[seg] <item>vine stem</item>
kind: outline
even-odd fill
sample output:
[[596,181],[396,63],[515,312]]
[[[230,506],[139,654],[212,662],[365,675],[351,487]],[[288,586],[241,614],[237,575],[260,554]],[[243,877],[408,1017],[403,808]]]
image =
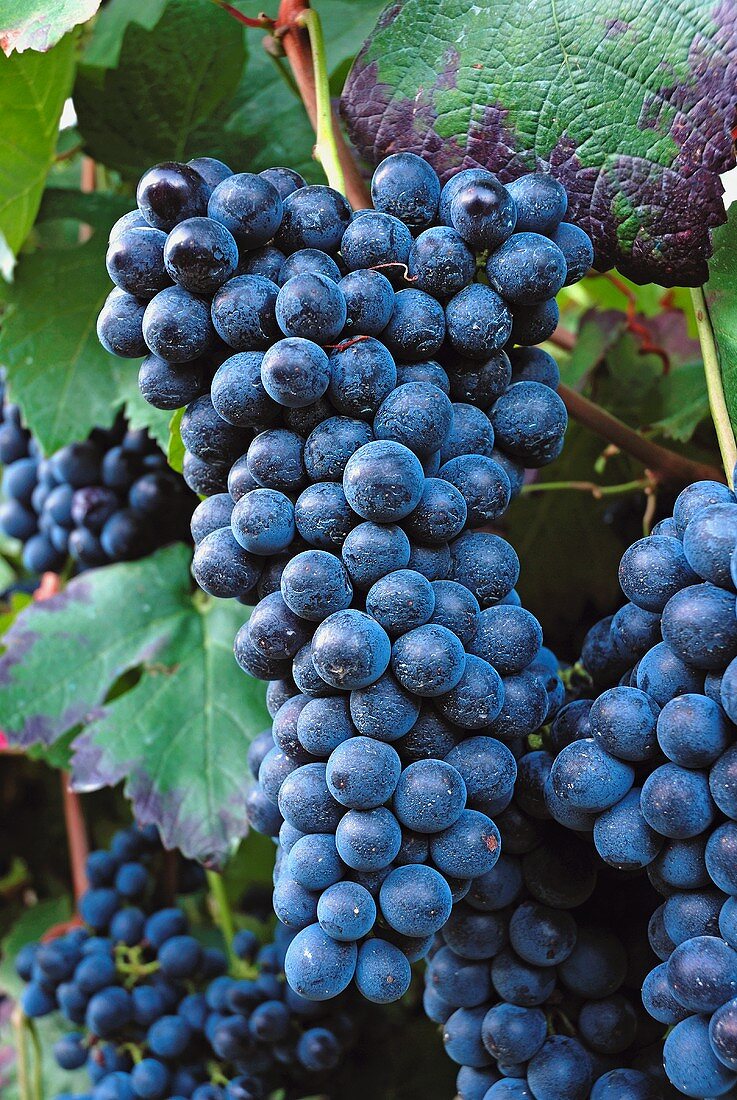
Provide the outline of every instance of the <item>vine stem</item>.
[[691,295],[702,352],[709,404],[728,484],[733,485],[733,473],[737,457],[737,447],[724,392],[718,355],[708,308],[703,288],[691,288]]
[[653,491],[654,485],[653,479],[649,477],[644,477],[624,483],[609,485],[600,485],[594,482],[573,480],[556,482],[534,482],[524,485],[521,491],[523,495],[539,492],[561,491],[572,490],[590,492],[595,499],[599,499],[605,496],[624,494],[638,490]]
[[334,122],[328,78],[326,53],[321,21],[318,12],[308,7],[298,16],[298,23],[307,29],[312,57],[315,89],[316,111],[315,127],[316,139],[314,154],[322,166],[331,187],[344,195],[346,187],[345,175],[339,156],[335,135]]
[[724,474],[716,467],[687,458],[644,437],[598,405],[566,385],[561,384],[557,392],[564,402],[570,415],[593,432],[643,463],[657,481],[685,484],[698,480],[711,480],[724,481]]
[[[274,34],[281,42],[306,111],[318,138],[318,95],[309,30],[304,21],[305,14],[310,11],[308,0],[281,0]],[[364,208],[371,205],[368,189],[342,133],[335,112],[330,109],[329,118],[331,131],[344,180],[344,194],[355,209]],[[325,76],[323,93],[327,87],[327,76],[324,55],[321,62]]]
[[233,950],[233,942],[235,931],[233,917],[224,882],[223,876],[217,872],[206,870],[206,876],[214,913],[215,922],[220,928],[225,939],[226,949],[232,970],[237,970],[238,962]]

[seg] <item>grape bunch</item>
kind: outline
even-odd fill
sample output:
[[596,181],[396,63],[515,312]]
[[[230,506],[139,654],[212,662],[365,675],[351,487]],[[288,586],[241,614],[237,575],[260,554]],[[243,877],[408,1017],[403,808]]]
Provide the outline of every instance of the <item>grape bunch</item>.
[[460,1067],[457,1082],[459,1100],[633,1100],[662,1100],[669,1095],[659,1060],[661,1029],[643,1010],[639,987],[652,962],[647,943],[647,917],[640,914],[652,906],[651,885],[644,879],[639,897],[625,896],[614,872],[602,870],[590,844],[551,821],[545,803],[539,750],[520,757],[517,789],[512,804],[497,818],[504,850],[494,869],[476,880],[435,941],[425,975],[424,1007],[429,1018],[441,1025],[446,1052]]
[[[262,945],[252,930],[237,931],[233,943],[238,973],[227,974],[227,957],[219,949],[202,945],[189,931],[188,917],[182,907],[155,905],[156,862],[162,855],[155,830],[131,828],[116,833],[109,849],[92,852],[86,865],[90,886],[79,902],[81,925],[48,942],[25,945],[16,956],[16,969],[26,984],[21,1000],[22,1009],[31,1019],[58,1011],[74,1028],[57,1041],[53,1054],[62,1070],[87,1069],[92,1100],[264,1100],[273,1089],[282,1087],[289,1098],[319,1088],[321,1077],[336,1067],[353,1040],[353,1020],[344,1012],[325,1013],[320,1006],[304,1001],[283,982],[283,961],[292,933],[278,925],[273,941]],[[200,866],[182,863],[179,886],[184,893],[199,889],[204,879]]]
[[737,757],[737,500],[727,485],[706,481],[687,486],[676,500],[672,516],[658,523],[649,537],[638,540],[622,556],[618,578],[629,603],[593,628],[584,642],[582,661],[600,692],[594,700],[578,700],[561,709],[553,724],[543,790],[547,806],[555,820],[592,838],[597,854],[612,867],[646,874],[662,899],[650,921],[650,943],[661,963],[652,968],[642,988],[645,1008],[668,1032],[664,1048],[666,1073],[680,1095],[703,1098],[731,1094],[737,1086]]
[[70,557],[77,571],[113,562],[140,558],[172,540],[189,541],[188,525],[195,502],[193,495],[168,465],[164,456],[145,431],[128,430],[120,417],[111,429],[95,429],[85,442],[69,444],[45,459],[34,439],[21,423],[19,409],[0,396],[0,463],[4,466],[0,512],[0,531],[23,543],[22,559],[24,567],[32,573],[61,570]]

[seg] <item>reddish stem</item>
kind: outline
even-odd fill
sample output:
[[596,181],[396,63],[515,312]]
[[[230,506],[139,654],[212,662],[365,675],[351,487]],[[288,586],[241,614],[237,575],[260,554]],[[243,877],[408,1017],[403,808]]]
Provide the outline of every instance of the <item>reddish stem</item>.
[[[316,96],[312,58],[308,33],[297,21],[301,13],[309,8],[308,0],[281,0],[275,29],[275,33],[281,42],[307,113],[312,127],[316,130]],[[361,174],[343,134],[335,111],[333,111],[334,128],[339,157],[346,181],[346,196],[355,210],[372,205],[366,183]]]
[[609,442],[642,462],[658,481],[685,484],[698,480],[725,481],[723,470],[716,467],[686,458],[645,438],[599,406],[574,390],[562,384],[557,389],[572,417]]
[[215,3],[219,6],[228,14],[241,24],[251,28],[270,28],[274,26],[274,21],[266,15],[261,15],[255,18],[247,16],[225,0],[215,0]]

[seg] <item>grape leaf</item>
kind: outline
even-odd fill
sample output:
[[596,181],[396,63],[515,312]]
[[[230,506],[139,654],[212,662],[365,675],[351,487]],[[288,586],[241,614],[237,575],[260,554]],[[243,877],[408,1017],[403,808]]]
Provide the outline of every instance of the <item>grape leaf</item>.
[[110,69],[117,65],[126,29],[130,23],[136,23],[148,29],[153,28],[163,13],[167,0],[110,0],[102,8],[84,45],[83,60],[86,65],[94,65]]
[[180,0],[169,0],[159,20],[151,29],[133,21],[126,26],[116,67],[81,64],[73,93],[80,131],[91,156],[133,180],[151,165],[162,160],[184,159],[206,152],[193,137],[198,127],[224,102],[236,92],[246,55],[243,29],[217,5]]
[[97,341],[96,318],[111,287],[105,268],[108,231],[113,222],[130,207],[130,202],[107,194],[85,195],[80,192],[48,189],[38,218],[42,228],[61,221],[72,223],[75,239],[82,223],[93,232],[84,243],[53,242],[21,256],[13,285],[0,286],[0,296],[6,308],[0,339],[0,356],[7,369],[9,394],[21,407],[24,419],[46,454],[67,443],[86,438],[92,428],[111,425],[118,407],[125,404],[135,427],[147,427],[158,441],[166,441],[166,418],[136,395],[138,361],[122,360],[107,353]]
[[53,162],[60,116],[71,85],[75,62],[75,41],[70,35],[45,55],[31,52],[10,58],[0,57],[0,111],[3,121],[3,155],[0,173],[0,269],[7,278],[12,273],[14,256],[25,240],[33,224],[41,199],[46,178]]
[[[190,550],[177,544],[138,562],[93,570],[72,581],[61,595],[36,604],[21,613],[3,639],[6,649],[0,661],[1,724],[12,746],[50,745],[79,724],[86,727],[72,742],[74,786],[85,791],[123,781],[138,821],[157,824],[165,843],[214,866],[222,863],[234,842],[247,833],[245,801],[248,790],[246,756],[251,739],[268,724],[263,684],[242,674],[231,654],[234,635],[247,614],[239,604],[219,603],[191,594]],[[121,677],[136,668],[141,674],[125,692],[109,694]]]
[[727,406],[733,431],[737,432],[737,202],[729,207],[727,223],[715,232],[715,250],[709,265],[709,279],[704,288],[708,315],[706,319],[711,326],[716,344]]
[[26,50],[37,51],[47,51],[57,43],[67,31],[91,18],[100,6],[101,0],[24,0],[3,0],[0,4],[0,48],[8,57],[14,51],[20,53]]
[[343,92],[342,107],[349,131],[360,152],[373,162],[394,151],[408,149],[425,155],[445,179],[460,167],[486,165],[508,180],[532,169],[550,170],[569,190],[571,217],[589,231],[594,241],[597,268],[616,266],[634,281],[695,286],[706,279],[711,230],[725,220],[720,174],[735,165],[732,130],[737,112],[737,5],[697,0],[594,0],[585,6],[576,0],[515,1],[478,4],[470,0],[399,0],[388,7],[358,58]]

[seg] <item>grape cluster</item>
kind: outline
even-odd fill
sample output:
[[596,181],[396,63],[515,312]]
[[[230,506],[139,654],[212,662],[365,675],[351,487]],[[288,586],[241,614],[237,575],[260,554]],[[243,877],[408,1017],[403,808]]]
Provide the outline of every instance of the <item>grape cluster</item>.
[[145,431],[128,431],[121,417],[110,430],[95,429],[85,442],[68,444],[46,459],[28,430],[23,427],[18,407],[2,399],[0,393],[0,462],[3,466],[0,531],[23,542],[22,563],[30,572],[59,571],[71,557],[77,571],[113,562],[138,558],[173,540],[189,540],[188,526],[195,500],[180,478],[167,466],[166,459]]
[[[109,849],[92,852],[86,865],[90,886],[79,902],[81,925],[52,940],[23,946],[16,957],[17,972],[27,983],[21,999],[22,1010],[33,1019],[58,1010],[74,1028],[56,1043],[53,1056],[63,1070],[88,1069],[91,1100],[263,1100],[275,1088],[284,1088],[290,1097],[318,1087],[322,1076],[336,1067],[352,1039],[351,1020],[343,1013],[323,1013],[321,1006],[305,1002],[283,982],[283,961],[292,933],[278,925],[273,941],[261,946],[255,932],[245,929],[236,933],[233,945],[240,973],[228,975],[226,955],[219,949],[202,945],[190,932],[186,912],[180,907],[159,908],[151,902],[155,889],[155,861],[162,855],[155,830],[131,828],[116,833]],[[180,872],[180,887],[184,893],[200,888],[204,876],[198,865],[183,863]]]
[[428,1017],[442,1026],[446,1052],[461,1067],[457,1079],[458,1100],[632,1100],[664,1100],[662,1068],[652,1064],[652,1047],[662,1030],[647,1017],[640,1000],[639,986],[649,964],[643,906],[616,900],[622,886],[600,870],[596,856],[585,840],[551,822],[544,800],[541,762],[537,750],[520,758],[518,786],[513,803],[498,819],[504,853],[493,870],[475,881],[435,942],[425,976],[424,1007]]
[[593,628],[584,642],[582,661],[601,693],[593,700],[579,700],[562,709],[552,726],[553,743],[544,790],[551,814],[562,824],[591,836],[598,855],[610,866],[631,872],[645,871],[662,899],[650,921],[650,946],[661,961],[647,977],[643,989],[644,1006],[657,1022],[672,1029],[665,1040],[665,1069],[678,1094],[702,1098],[731,1094],[737,1085],[737,802],[737,500],[727,485],[707,481],[691,484],[677,497],[672,516],[658,523],[649,537],[638,540],[623,555],[618,576],[628,604]]
[[139,181],[138,208],[113,228],[107,266],[116,286],[101,314],[97,331],[108,349],[131,357],[149,350],[139,378],[144,397],[169,409],[183,404],[184,477],[206,498],[193,513],[194,577],[206,592],[256,606],[234,640],[236,659],[245,672],[266,680],[273,724],[251,756],[258,785],[248,799],[251,825],[279,841],[274,890],[275,913],[295,934],[284,967],[292,988],[311,1000],[330,1000],[353,982],[370,1001],[400,999],[410,982],[410,961],[421,958],[475,878],[491,870],[500,852],[493,818],[513,796],[515,751],[562,702],[555,658],[541,650],[542,632],[514,591],[520,564],[510,544],[489,530],[521,487],[526,467],[541,467],[560,453],[567,421],[554,360],[534,345],[550,335],[559,319],[554,294],[586,272],[593,256],[587,235],[564,221],[568,196],[550,176],[530,175],[505,188],[489,171],[463,171],[442,188],[431,166],[413,154],[396,154],[378,166],[370,186],[375,209],[352,213],[342,196],[284,169],[236,175],[214,160],[156,166]]

